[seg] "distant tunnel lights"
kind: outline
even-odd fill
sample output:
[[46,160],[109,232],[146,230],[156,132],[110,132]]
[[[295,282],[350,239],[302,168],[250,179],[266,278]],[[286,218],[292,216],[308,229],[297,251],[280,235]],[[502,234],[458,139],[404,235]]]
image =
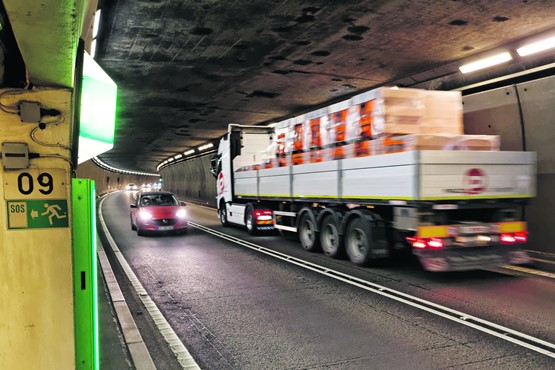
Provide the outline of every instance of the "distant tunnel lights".
[[184,153],[185,157],[186,156],[193,154],[195,151],[194,149],[190,149],[192,150],[189,150],[185,152]]
[[468,73],[472,72],[497,65],[511,60],[513,58],[509,52],[504,52],[499,54],[498,54],[470,63],[461,66],[459,69],[462,73]]
[[526,56],[537,53],[554,48],[555,48],[555,36],[540,40],[541,41],[534,42],[517,49],[517,53],[521,56]]
[[212,148],[213,146],[212,142],[207,144],[203,145],[198,148],[199,151],[201,151]]

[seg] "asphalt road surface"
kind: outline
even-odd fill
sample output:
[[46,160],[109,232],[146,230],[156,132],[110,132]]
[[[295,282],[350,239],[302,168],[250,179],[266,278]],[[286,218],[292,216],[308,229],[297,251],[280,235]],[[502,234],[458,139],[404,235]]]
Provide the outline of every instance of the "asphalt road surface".
[[[319,254],[304,251],[294,237],[276,235],[250,236],[244,229],[220,226],[215,210],[190,204],[186,208],[193,223],[317,265],[351,278],[356,282],[367,282],[371,289],[365,289],[365,283],[355,285],[259,252],[207,232],[203,228],[191,227],[187,235],[139,237],[130,227],[129,208],[133,192],[120,192],[107,196],[102,205],[102,213],[111,234],[125,258],[170,325],[202,369],[537,369],[555,369],[555,296],[555,281],[541,277],[512,275],[508,272],[486,271],[447,273],[430,273],[423,271],[415,260],[409,258],[364,268],[356,266],[345,260],[334,260]],[[146,314],[122,273],[115,267],[118,279],[158,369],[180,369],[179,363]],[[495,325],[504,326],[495,334],[490,333]],[[453,310],[463,313],[460,317],[448,313]],[[529,337],[521,341],[521,333]]]

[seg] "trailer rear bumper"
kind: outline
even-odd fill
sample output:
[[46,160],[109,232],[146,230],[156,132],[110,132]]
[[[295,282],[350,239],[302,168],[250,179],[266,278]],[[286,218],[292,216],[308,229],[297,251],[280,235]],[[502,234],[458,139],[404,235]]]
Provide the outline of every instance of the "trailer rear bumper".
[[524,264],[531,263],[531,259],[525,251],[520,246],[509,246],[501,245],[499,246],[492,246],[472,248],[458,248],[438,250],[413,250],[425,270],[434,272],[455,271],[473,270],[490,267],[497,267],[510,264]]

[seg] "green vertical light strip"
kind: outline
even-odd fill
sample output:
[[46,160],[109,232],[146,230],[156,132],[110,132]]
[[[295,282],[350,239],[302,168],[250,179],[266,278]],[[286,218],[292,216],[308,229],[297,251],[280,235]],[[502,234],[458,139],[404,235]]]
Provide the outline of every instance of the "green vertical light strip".
[[99,364],[98,305],[97,294],[96,228],[95,189],[94,181],[86,179],[72,179],[72,225],[73,249],[74,306],[75,348],[75,368],[81,370],[99,370]]
[[93,272],[91,278],[93,283],[92,286],[93,294],[92,292],[93,302],[93,332],[94,340],[93,338],[94,352],[94,369],[99,370],[100,362],[99,328],[98,305],[98,279],[97,281],[98,274],[97,269],[98,265],[96,257],[97,246],[96,219],[96,195],[95,182],[89,179],[90,183],[91,204],[90,211],[90,215],[92,222],[91,234],[90,236],[93,241],[91,251],[92,270]]

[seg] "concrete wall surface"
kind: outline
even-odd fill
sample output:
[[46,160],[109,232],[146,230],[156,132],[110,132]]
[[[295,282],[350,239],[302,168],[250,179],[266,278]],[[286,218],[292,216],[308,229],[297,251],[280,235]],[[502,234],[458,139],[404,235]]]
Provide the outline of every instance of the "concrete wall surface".
[[100,195],[113,191],[120,190],[125,190],[125,189],[129,183],[133,183],[140,187],[144,184],[150,183],[151,184],[158,181],[158,177],[150,176],[143,176],[119,173],[106,170],[98,166],[91,160],[84,162],[77,167],[76,173],[76,177],[79,178],[91,179],[95,181],[96,193]]

